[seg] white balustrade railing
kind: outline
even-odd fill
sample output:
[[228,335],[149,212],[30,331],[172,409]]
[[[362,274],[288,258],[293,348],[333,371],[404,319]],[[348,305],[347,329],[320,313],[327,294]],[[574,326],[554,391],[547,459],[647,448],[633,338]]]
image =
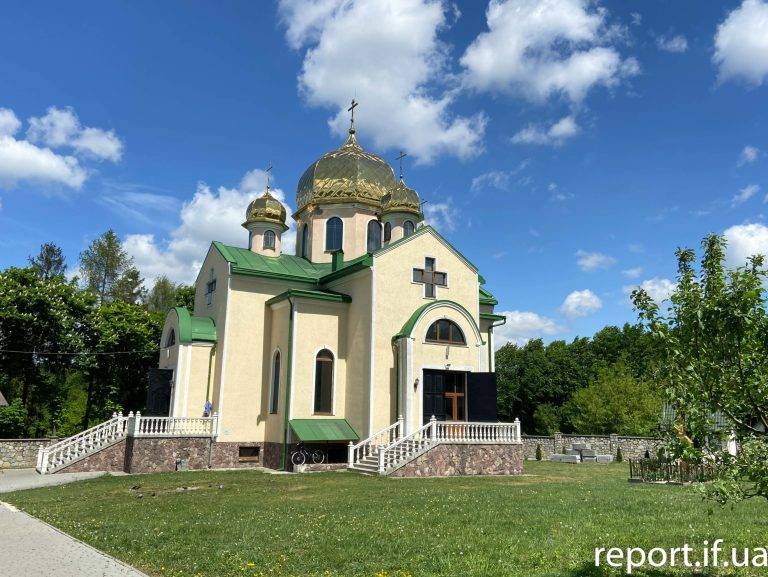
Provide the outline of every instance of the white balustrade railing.
[[467,444],[513,444],[521,442],[520,423],[517,419],[512,423],[455,422],[446,422],[438,421],[436,427],[436,440],[440,442]]
[[111,419],[66,439],[39,450],[37,460],[37,471],[43,474],[51,472],[90,454],[127,436],[136,437],[205,437],[216,438],[219,433],[219,419],[216,413],[209,417],[167,417],[141,416],[140,412],[131,412],[126,416],[114,412]]
[[[377,454],[378,473],[383,474],[410,460],[436,445],[442,443],[471,444],[521,444],[521,431],[519,419],[511,423],[459,422],[451,422],[437,421],[434,416],[429,421],[411,434],[403,436],[396,434],[392,435],[392,431],[403,431],[402,417],[392,425],[356,445],[349,444],[349,465],[353,466],[369,455]],[[388,444],[386,440],[389,433],[392,439]]]
[[94,452],[104,446],[125,437],[129,419],[119,414],[113,413],[113,417],[109,420],[88,429],[80,433],[39,450],[37,460],[37,470],[43,474],[86,455]]
[[404,429],[404,425],[402,415],[394,423],[355,444],[351,442],[348,447],[348,465],[351,466],[362,461],[369,456],[378,454],[378,448],[382,446],[387,446],[395,442],[403,435]]

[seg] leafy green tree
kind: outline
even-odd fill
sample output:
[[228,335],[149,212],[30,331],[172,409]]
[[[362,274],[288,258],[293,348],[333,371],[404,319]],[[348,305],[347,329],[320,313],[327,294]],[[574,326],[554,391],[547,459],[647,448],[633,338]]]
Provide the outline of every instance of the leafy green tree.
[[0,438],[17,438],[23,436],[27,418],[27,411],[19,398],[15,398],[8,406],[0,407]]
[[187,308],[190,312],[194,311],[195,287],[188,285],[177,285],[175,295],[175,306],[182,306]]
[[[666,385],[666,397],[675,410],[674,434],[669,441],[674,455],[700,460],[706,453],[714,454],[720,465],[718,480],[710,486],[710,495],[723,502],[757,496],[768,498],[768,364],[768,316],[766,312],[766,272],[763,255],[750,257],[743,267],[728,271],[725,266],[726,239],[713,234],[702,240],[703,256],[699,267],[694,266],[696,255],[692,249],[677,249],[677,283],[666,312],[662,314],[658,306],[643,289],[636,290],[632,297],[641,319],[647,325],[658,344],[660,371]],[[725,415],[730,430],[720,431],[721,437],[732,435],[741,446],[741,452],[734,458],[709,441],[717,432],[712,416],[717,414]]]
[[149,310],[153,312],[157,312],[165,314],[171,308],[177,305],[176,295],[177,293],[177,287],[167,276],[163,275],[157,278],[152,288],[149,292],[147,299],[147,305]]
[[49,280],[54,277],[64,277],[67,268],[64,255],[60,247],[52,243],[43,243],[37,256],[28,258],[30,265],[43,280]]
[[89,247],[80,254],[80,264],[86,289],[96,295],[98,303],[102,304],[111,300],[111,293],[113,286],[132,265],[132,258],[127,254],[114,231],[109,229],[91,243]]
[[79,367],[80,357],[76,354],[85,351],[92,335],[93,297],[79,290],[60,276],[54,276],[46,280],[42,279],[34,268],[10,268],[0,272],[0,370],[11,398],[18,398],[28,412],[28,422],[35,427],[28,432],[43,433],[54,414],[67,371]]
[[125,270],[119,278],[114,283],[111,288],[110,293],[111,300],[116,301],[120,301],[131,304],[140,304],[145,299],[147,292],[143,285],[144,281],[137,268],[131,266]]
[[542,403],[536,407],[533,415],[535,431],[542,434],[551,435],[562,429],[561,422],[560,408],[550,403]]
[[657,432],[661,416],[662,401],[660,391],[646,382],[635,378],[624,364],[620,362],[611,367],[600,370],[596,379],[592,384],[575,392],[566,405],[564,409],[573,430],[586,434],[603,434],[618,433],[626,435],[650,435]]
[[89,365],[87,371],[89,379],[84,426],[107,418],[113,411],[136,410],[143,408],[146,400],[147,370],[157,364],[158,344],[162,330],[163,316],[148,311],[141,307],[117,301],[98,308],[94,325],[97,337],[94,344],[93,355],[88,356]]

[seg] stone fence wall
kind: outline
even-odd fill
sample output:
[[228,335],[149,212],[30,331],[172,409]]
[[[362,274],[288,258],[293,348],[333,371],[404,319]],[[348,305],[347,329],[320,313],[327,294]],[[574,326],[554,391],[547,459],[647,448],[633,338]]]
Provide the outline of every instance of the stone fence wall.
[[541,446],[542,459],[547,460],[551,454],[558,454],[571,447],[574,443],[581,444],[587,444],[599,454],[609,454],[615,456],[620,446],[623,458],[643,458],[647,450],[654,457],[658,448],[662,443],[661,439],[649,437],[623,436],[615,434],[607,435],[581,435],[556,433],[552,436],[544,436],[522,435],[525,459],[531,459],[535,458],[537,446]]
[[58,441],[58,438],[36,438],[32,439],[0,439],[0,469],[34,468],[36,465],[38,450],[42,447],[50,445]]

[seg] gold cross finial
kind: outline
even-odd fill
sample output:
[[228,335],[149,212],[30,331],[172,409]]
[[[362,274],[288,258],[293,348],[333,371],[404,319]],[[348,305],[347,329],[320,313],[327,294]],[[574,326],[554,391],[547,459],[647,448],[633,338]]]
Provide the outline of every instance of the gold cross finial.
[[270,180],[271,172],[273,168],[271,161],[270,161],[267,168],[265,169],[266,177],[266,193],[269,193],[270,187]]
[[403,179],[403,160],[407,155],[404,151],[400,151],[400,155],[396,158],[399,161],[400,177],[401,182]]
[[354,97],[351,102],[351,106],[347,109],[351,114],[350,133],[353,133],[355,129],[354,128],[354,110],[358,105],[359,103],[355,101]]

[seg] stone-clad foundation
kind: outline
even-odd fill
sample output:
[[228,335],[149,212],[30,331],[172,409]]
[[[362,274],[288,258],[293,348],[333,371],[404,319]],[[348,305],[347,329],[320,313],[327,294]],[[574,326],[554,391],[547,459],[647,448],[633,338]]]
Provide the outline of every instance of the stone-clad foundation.
[[519,444],[461,444],[441,443],[417,458],[391,473],[391,477],[469,476],[474,475],[520,475],[523,470],[523,447]]

